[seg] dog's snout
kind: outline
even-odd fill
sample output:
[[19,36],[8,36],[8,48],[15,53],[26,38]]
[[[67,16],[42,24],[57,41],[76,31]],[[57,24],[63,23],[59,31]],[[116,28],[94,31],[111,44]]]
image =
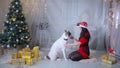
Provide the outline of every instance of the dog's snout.
[[69,39],[64,39],[66,41]]

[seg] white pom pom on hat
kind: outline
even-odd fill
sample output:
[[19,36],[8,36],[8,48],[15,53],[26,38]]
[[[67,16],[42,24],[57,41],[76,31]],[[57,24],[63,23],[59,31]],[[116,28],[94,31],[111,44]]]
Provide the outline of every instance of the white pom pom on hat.
[[87,22],[81,22],[77,23],[77,26],[84,27],[82,28],[87,28],[88,25]]

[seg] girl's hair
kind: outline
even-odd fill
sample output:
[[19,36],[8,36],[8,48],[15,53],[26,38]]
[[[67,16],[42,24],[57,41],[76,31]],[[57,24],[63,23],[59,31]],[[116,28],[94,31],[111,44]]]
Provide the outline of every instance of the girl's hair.
[[90,34],[87,28],[80,27],[82,28],[80,35],[80,39],[82,37],[88,38],[89,39],[90,38]]

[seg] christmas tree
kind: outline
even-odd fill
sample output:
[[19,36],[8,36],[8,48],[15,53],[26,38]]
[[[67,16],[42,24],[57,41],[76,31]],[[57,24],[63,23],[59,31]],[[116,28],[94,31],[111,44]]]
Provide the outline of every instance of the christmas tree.
[[2,33],[0,35],[0,44],[7,46],[5,47],[10,47],[11,46],[15,47],[19,45],[29,45],[30,41],[30,33],[29,32],[27,23],[25,22],[25,18],[23,14],[23,9],[21,5],[20,0],[13,0],[10,5],[9,8],[9,10],[7,14],[6,15],[6,19],[4,23],[4,29],[2,29]]

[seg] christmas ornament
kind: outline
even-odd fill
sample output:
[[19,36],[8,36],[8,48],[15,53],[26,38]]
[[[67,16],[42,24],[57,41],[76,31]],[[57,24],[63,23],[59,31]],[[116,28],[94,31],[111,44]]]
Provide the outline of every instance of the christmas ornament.
[[17,5],[18,3],[19,2],[14,3]]
[[29,38],[27,36],[24,38]]
[[13,29],[14,28],[10,28],[11,32]]
[[6,21],[7,24],[9,21]]
[[18,26],[17,24],[16,27]]
[[23,21],[20,22],[23,23]]
[[20,42],[18,41],[20,40],[16,39],[17,42]]
[[20,33],[22,30],[19,30]]
[[16,18],[11,18],[12,21],[16,21]]
[[14,44],[14,47],[16,47],[16,44]]
[[16,10],[16,12],[19,12],[19,10]]
[[11,24],[11,23],[12,22],[8,23]]
[[23,40],[23,37],[20,39]]
[[29,39],[26,40],[29,41],[30,41],[30,37]]
[[2,33],[4,33],[4,30],[2,28]]
[[14,8],[16,6],[11,6]]
[[21,29],[26,30],[24,28]]
[[10,48],[10,45],[8,43],[7,48]]

